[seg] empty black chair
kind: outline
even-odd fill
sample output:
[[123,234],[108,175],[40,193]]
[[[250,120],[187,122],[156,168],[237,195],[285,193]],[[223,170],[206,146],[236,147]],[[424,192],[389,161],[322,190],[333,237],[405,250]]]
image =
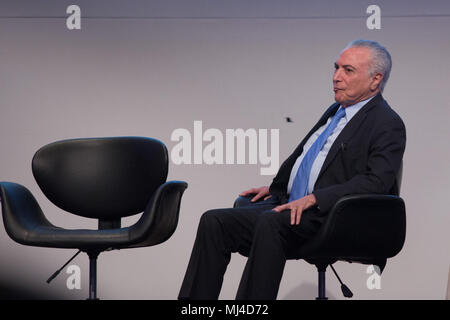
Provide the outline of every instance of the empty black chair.
[[[30,191],[20,184],[9,182],[0,182],[0,192],[4,225],[9,236],[15,241],[24,245],[59,248],[75,248],[89,255],[90,265],[89,299],[96,299],[96,266],[98,255],[105,250],[132,248],[157,245],[170,238],[177,226],[181,199],[183,193],[187,187],[187,183],[182,181],[166,181],[168,172],[168,154],[166,146],[156,139],[141,137],[112,137],[108,138],[73,139],[55,142],[43,147],[35,153],[32,162],[32,172],[39,186],[48,199],[61,209],[73,214],[98,220],[98,230],[80,229],[65,229],[52,225],[47,219]],[[137,214],[143,212],[139,220],[133,225],[121,229],[121,218]]]
[[[302,247],[299,252],[300,258],[317,267],[318,273],[318,300],[326,300],[325,287],[325,275],[327,267],[330,265],[337,277],[337,273],[331,265],[337,261],[346,261],[378,266],[382,272],[386,264],[387,258],[393,257],[399,253],[403,246],[406,235],[406,216],[404,200],[398,196],[402,177],[402,165],[397,176],[395,185],[391,191],[393,195],[369,194],[349,195],[342,198],[334,205],[317,234]],[[233,207],[246,206],[251,197],[237,197]],[[338,277],[344,296],[349,297],[354,296]]]

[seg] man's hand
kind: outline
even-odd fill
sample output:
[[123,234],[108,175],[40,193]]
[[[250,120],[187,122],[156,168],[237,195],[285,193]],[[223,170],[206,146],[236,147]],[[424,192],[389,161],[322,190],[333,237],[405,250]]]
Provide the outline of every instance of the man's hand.
[[256,194],[251,200],[251,202],[254,202],[258,200],[263,197],[264,197],[264,200],[268,199],[271,197],[268,186],[261,186],[263,187],[249,189],[240,193],[239,196],[247,196],[251,194]]
[[304,197],[276,207],[272,210],[279,213],[280,212],[284,210],[290,209],[291,211],[291,225],[296,224],[297,226],[300,222],[301,216],[303,211],[307,209],[316,204],[316,199],[313,193]]

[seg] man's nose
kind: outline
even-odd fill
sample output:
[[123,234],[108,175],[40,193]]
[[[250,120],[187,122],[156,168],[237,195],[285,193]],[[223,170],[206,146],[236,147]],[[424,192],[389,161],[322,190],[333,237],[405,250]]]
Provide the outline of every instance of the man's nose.
[[333,75],[333,82],[337,82],[341,81],[341,73],[340,69],[339,69],[335,70],[335,71]]

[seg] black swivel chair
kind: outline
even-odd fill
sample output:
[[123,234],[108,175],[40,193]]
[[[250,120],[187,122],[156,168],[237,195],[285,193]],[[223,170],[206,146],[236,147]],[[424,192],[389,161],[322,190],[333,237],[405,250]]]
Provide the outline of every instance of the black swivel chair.
[[[368,194],[344,196],[335,204],[315,237],[306,243],[300,250],[300,258],[317,267],[318,273],[318,295],[317,300],[326,300],[325,285],[325,278],[326,268],[330,266],[341,284],[341,288],[344,296],[349,298],[353,296],[352,292],[343,284],[332,265],[337,261],[354,262],[378,266],[381,273],[385,266],[387,258],[393,257],[399,253],[403,246],[406,234],[406,218],[405,205],[403,199],[394,195]],[[245,206],[251,197],[239,197],[235,202],[234,207]],[[398,173],[396,182],[399,193],[402,176],[402,166]]]
[[[183,193],[187,187],[187,183],[182,181],[166,181],[168,172],[168,154],[166,146],[156,139],[140,137],[113,137],[107,138],[75,139],[55,142],[43,147],[35,153],[32,162],[32,172],[39,186],[48,199],[61,209],[73,214],[98,220],[98,230],[82,229],[66,229],[55,226],[48,221],[31,192],[20,184],[9,182],[0,182],[0,192],[4,225],[9,236],[15,241],[24,245],[59,248],[75,248],[88,254],[90,262],[89,299],[97,299],[97,258],[100,253],[107,250],[133,248],[157,245],[170,238],[177,226],[181,199]],[[128,227],[121,228],[121,218],[137,214],[144,212],[136,223]]]

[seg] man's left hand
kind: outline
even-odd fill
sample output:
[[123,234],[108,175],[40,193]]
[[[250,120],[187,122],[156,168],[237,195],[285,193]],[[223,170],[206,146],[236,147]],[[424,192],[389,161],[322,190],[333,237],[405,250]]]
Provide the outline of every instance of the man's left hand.
[[274,211],[279,213],[280,212],[284,210],[290,209],[291,211],[291,225],[296,224],[297,226],[300,222],[301,216],[303,211],[307,209],[316,204],[316,199],[314,195],[315,194],[311,194],[296,200],[290,202],[283,205],[278,206],[272,209]]

